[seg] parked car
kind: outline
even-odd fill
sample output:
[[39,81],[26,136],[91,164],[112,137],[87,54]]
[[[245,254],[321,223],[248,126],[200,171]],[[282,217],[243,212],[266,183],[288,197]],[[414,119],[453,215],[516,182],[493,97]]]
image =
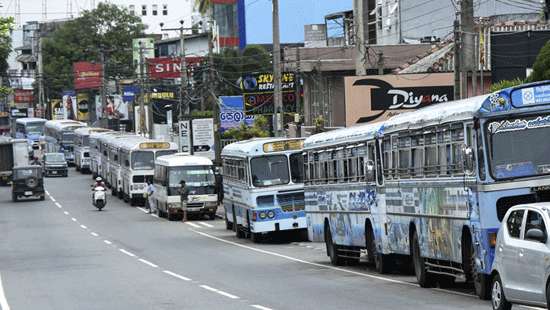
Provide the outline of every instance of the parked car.
[[67,162],[63,153],[46,153],[43,158],[43,162],[44,172],[45,176],[53,176],[51,175],[59,176],[63,176],[68,177],[68,167]]
[[548,240],[550,220],[550,203],[536,203],[516,206],[509,209],[504,218],[498,233],[492,277],[492,303],[493,309],[504,310],[511,309],[513,303],[534,306],[546,307],[550,298],[550,284],[549,280],[550,270],[550,246]]
[[12,180],[12,201],[17,202],[19,198],[23,197],[27,198],[32,197],[37,197],[41,200],[45,200],[45,193],[43,179],[42,167],[37,165],[30,166],[26,166],[14,167],[13,171]]

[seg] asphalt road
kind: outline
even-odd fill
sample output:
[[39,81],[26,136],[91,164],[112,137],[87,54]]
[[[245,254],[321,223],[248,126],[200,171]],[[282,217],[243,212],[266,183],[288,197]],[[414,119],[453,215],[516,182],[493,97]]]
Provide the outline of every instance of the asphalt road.
[[337,268],[330,266],[322,244],[299,241],[276,240],[258,244],[236,238],[232,232],[226,230],[222,220],[211,221],[198,219],[187,223],[171,222],[145,213],[143,209],[131,207],[111,195],[105,210],[99,212],[91,205],[89,185],[93,182],[90,176],[77,173],[72,170],[69,178],[46,178],[46,189],[49,194],[45,201],[11,202],[9,187],[0,187],[0,306],[1,310],[15,309],[276,309],[489,309],[491,305],[472,296],[469,288],[437,289],[422,289],[415,284],[414,277],[407,275],[378,275],[366,265]]

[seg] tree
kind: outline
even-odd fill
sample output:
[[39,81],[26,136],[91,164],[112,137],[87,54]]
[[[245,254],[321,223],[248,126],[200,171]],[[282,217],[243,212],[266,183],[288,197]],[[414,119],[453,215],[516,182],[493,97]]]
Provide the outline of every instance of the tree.
[[107,77],[112,76],[130,77],[134,75],[134,68],[132,58],[132,39],[142,36],[145,28],[140,18],[129,13],[127,9],[110,3],[100,2],[95,10],[84,12],[81,17],[68,21],[52,33],[49,37],[45,38],[42,45],[45,83],[48,93],[54,96],[59,96],[64,89],[71,89],[73,85],[73,77],[72,70],[74,61],[100,61],[100,54],[102,50],[107,53],[105,70]]
[[208,11],[212,4],[212,1],[210,0],[195,0],[195,6],[202,15],[204,15],[209,12]]
[[239,127],[230,129],[224,132],[223,138],[228,139],[235,139],[239,141],[246,140],[257,137],[269,137],[268,122],[266,118],[262,116],[259,116],[255,118],[253,126],[248,126],[243,123]]
[[8,66],[7,59],[12,50],[11,43],[11,30],[13,26],[14,22],[13,17],[0,17],[0,69],[2,82],[0,84],[0,98],[4,99],[7,95],[11,93],[12,89],[6,86],[7,78],[7,74]]
[[542,48],[539,53],[537,57],[533,66],[533,70],[532,74],[528,78],[528,82],[533,82],[545,80],[550,80],[550,39]]
[[513,80],[502,80],[496,83],[493,83],[491,86],[490,90],[491,92],[495,92],[503,89],[508,88],[515,86],[521,85],[521,84],[525,83],[525,80],[518,78],[517,78]]

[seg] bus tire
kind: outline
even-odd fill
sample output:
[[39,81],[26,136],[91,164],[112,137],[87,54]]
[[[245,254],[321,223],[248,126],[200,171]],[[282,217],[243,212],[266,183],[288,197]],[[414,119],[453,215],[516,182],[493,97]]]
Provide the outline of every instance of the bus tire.
[[233,230],[233,223],[228,220],[227,212],[225,212],[225,224],[226,230]]
[[136,204],[135,199],[133,198],[129,198],[130,206],[135,206]]
[[233,216],[232,230],[235,232],[237,232],[238,224],[237,226],[236,217],[235,208],[233,205],[232,210],[232,218]]
[[471,240],[471,236],[469,232],[464,234],[463,241],[463,253],[463,269],[466,276],[466,279],[472,282],[475,289],[475,292],[478,297],[483,300],[488,300],[491,296],[491,282],[489,276],[476,272],[475,267],[475,249]]
[[434,276],[427,271],[426,268],[424,259],[421,255],[419,243],[418,238],[416,231],[414,231],[413,234],[411,249],[412,249],[412,258],[415,271],[416,278],[419,285],[424,288],[432,287],[434,284]]
[[392,259],[389,255],[385,255],[381,253],[379,253],[377,249],[376,244],[374,233],[372,226],[369,221],[366,226],[366,233],[367,231],[366,239],[366,243],[368,258],[369,262],[373,263],[377,272],[383,274],[389,273],[393,267]]
[[124,194],[123,191],[120,191],[116,194],[119,194],[116,196],[120,199],[123,199]]
[[263,235],[260,233],[255,233],[251,232],[250,235],[251,241],[254,243],[261,243],[263,240]]
[[81,171],[81,168],[77,165],[75,163],[75,170],[77,171]]
[[332,265],[337,266],[342,266],[344,262],[342,258],[338,256],[338,246],[333,242],[332,237],[332,236],[329,225],[325,225],[325,241],[327,253],[327,256],[329,256]]
[[235,225],[236,227],[236,237],[240,239],[246,238],[245,237],[245,233],[243,228],[242,225]]

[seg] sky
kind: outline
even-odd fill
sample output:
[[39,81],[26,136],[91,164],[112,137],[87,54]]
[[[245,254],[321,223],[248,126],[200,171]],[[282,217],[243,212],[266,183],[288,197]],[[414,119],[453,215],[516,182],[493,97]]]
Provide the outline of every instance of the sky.
[[[304,38],[304,24],[324,23],[324,16],[330,13],[352,9],[352,0],[279,0],[280,12],[281,42],[303,42]],[[272,2],[269,0],[245,0],[246,6],[247,39],[248,43],[268,43],[272,41]],[[42,0],[20,0],[22,16],[21,16],[22,22],[34,20],[41,20],[41,10]],[[66,17],[67,5],[67,0],[48,0],[48,18],[62,18]],[[0,0],[2,16],[12,15],[15,10],[15,0]],[[81,6],[89,9],[90,0],[71,0]]]

